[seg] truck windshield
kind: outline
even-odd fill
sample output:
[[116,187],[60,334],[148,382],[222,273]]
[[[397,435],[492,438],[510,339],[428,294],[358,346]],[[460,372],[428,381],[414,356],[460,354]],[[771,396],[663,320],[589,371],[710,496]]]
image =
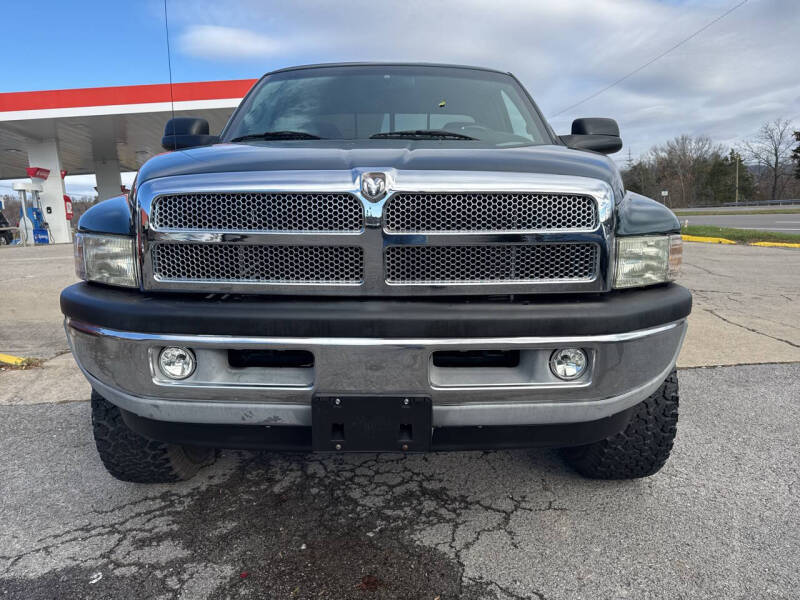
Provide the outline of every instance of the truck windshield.
[[507,74],[468,68],[428,66],[359,65],[305,68],[274,73],[261,80],[233,116],[223,135],[223,141],[268,140],[306,140],[310,139],[351,140],[377,139],[390,140],[446,140],[452,144],[476,144],[502,147],[552,143],[549,133],[537,111],[516,80]]

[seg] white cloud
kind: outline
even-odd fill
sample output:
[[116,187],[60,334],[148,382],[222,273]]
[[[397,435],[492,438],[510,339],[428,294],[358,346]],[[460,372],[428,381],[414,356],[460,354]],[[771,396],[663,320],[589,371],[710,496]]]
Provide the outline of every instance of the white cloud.
[[285,41],[278,41],[261,34],[241,28],[207,25],[189,26],[186,31],[181,34],[178,41],[179,49],[185,53],[196,57],[218,59],[235,59],[264,57],[287,51],[288,47]]
[[[560,0],[551,2],[524,0],[405,0],[330,2],[319,0],[298,0],[288,3],[247,0],[223,4],[209,0],[186,0],[174,13],[182,52],[203,59],[246,61],[260,71],[273,67],[316,62],[390,60],[477,64],[515,72],[548,117],[609,84],[693,33],[733,6],[734,0],[683,2],[654,0]],[[635,155],[680,133],[709,134],[721,143],[735,143],[755,131],[762,122],[781,116],[800,119],[800,81],[796,73],[796,56],[800,56],[800,4],[795,0],[752,0],[674,51],[608,91],[550,120],[556,131],[567,132],[572,119],[581,116],[609,116],[618,119],[625,142]]]

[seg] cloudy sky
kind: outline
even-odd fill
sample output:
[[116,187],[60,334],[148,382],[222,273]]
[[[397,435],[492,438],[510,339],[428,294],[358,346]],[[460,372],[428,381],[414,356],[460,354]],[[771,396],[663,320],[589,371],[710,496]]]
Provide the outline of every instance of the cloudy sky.
[[[618,120],[626,147],[617,157],[623,162],[629,148],[634,158],[655,144],[682,133],[709,135],[720,144],[734,145],[753,133],[762,122],[782,116],[800,122],[800,0],[473,0],[363,0],[268,2],[261,0],[168,0],[174,81],[249,78],[278,67],[315,62],[377,60],[464,63],[510,70],[521,79],[558,132],[568,132],[571,119],[582,116],[608,116]],[[61,27],[33,39],[22,27],[5,29],[0,45],[3,61],[0,91],[153,83],[167,81],[162,0],[110,4],[104,0],[71,3],[40,1],[36,9],[48,19],[57,18]],[[733,11],[669,53],[614,86],[575,107],[571,107],[659,56],[736,6]],[[24,3],[13,3],[7,23],[30,20]],[[8,57],[25,48],[25,56],[10,62]]]

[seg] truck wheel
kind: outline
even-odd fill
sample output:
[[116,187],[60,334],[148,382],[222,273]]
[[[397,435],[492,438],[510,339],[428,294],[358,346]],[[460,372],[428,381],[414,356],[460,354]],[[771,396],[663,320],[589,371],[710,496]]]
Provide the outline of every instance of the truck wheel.
[[677,373],[674,369],[656,392],[637,405],[626,428],[621,432],[598,442],[583,446],[563,449],[567,462],[583,476],[596,479],[633,479],[653,475],[661,469],[670,455],[677,429],[679,396]]
[[93,389],[91,397],[93,431],[97,449],[104,466],[110,474],[119,480],[138,483],[166,483],[187,480],[194,476],[201,467],[212,464],[215,459],[215,450],[211,448],[203,448],[184,446],[150,440],[139,435],[130,429],[124,422],[119,408],[106,400]]

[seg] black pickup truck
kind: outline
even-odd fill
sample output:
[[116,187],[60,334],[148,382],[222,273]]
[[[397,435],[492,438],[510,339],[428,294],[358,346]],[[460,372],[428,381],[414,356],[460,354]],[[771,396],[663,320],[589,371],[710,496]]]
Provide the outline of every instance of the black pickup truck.
[[570,135],[556,136],[522,85],[509,73],[462,66],[402,64],[338,64],[289,68],[266,74],[249,92],[218,137],[203,119],[182,117],[168,121],[162,143],[168,151],[143,164],[130,194],[99,203],[81,218],[76,239],[76,268],[83,281],[62,291],[61,305],[73,354],[91,384],[94,433],[99,453],[110,474],[127,481],[158,482],[184,480],[215,459],[217,447],[326,452],[410,452],[539,446],[563,447],[568,464],[590,478],[633,478],[651,475],[663,466],[671,451],[679,412],[676,364],[691,307],[691,293],[675,284],[682,250],[678,219],[660,203],[625,190],[616,164],[606,156],[623,147],[613,119],[575,119]]

